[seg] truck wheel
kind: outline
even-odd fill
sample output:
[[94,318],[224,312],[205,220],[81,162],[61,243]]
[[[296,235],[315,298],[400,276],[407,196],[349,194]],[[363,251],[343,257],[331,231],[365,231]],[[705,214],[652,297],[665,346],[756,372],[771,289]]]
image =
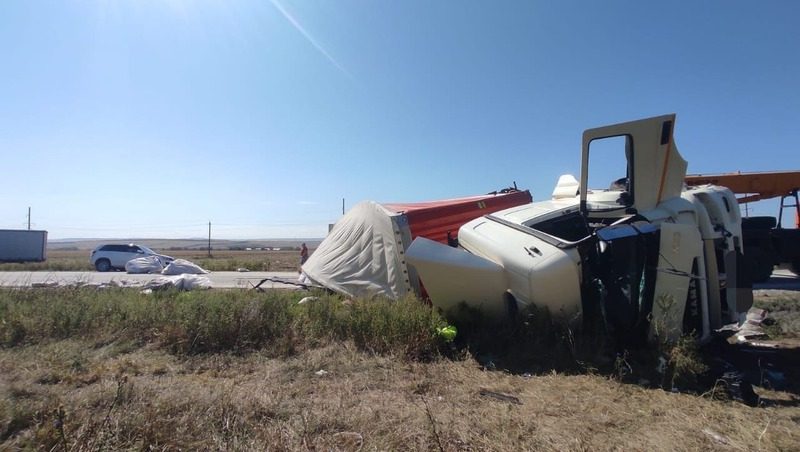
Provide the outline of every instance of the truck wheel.
[[95,266],[96,270],[100,272],[106,272],[110,270],[111,269],[111,265],[109,260],[107,259],[98,259],[100,260],[96,261]]
[[774,269],[774,265],[769,255],[759,248],[747,248],[745,251],[745,256],[750,264],[750,274],[754,283],[762,283],[768,281]]

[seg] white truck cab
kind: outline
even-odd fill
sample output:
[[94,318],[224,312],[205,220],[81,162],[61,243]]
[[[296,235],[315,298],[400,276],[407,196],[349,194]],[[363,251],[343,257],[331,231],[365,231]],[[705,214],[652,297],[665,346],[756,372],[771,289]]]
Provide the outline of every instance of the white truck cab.
[[[737,269],[742,259],[741,220],[736,199],[729,189],[713,185],[683,190],[687,165],[672,138],[676,115],[672,114],[586,130],[583,134],[580,181],[568,175],[561,176],[551,199],[508,209],[475,219],[459,229],[457,250],[418,237],[406,253],[435,305],[453,316],[465,304],[499,320],[529,306],[548,309],[552,315],[568,322],[601,318],[609,331],[624,343],[659,338],[675,340],[682,334],[694,333],[704,340],[724,323],[739,321],[752,303],[752,291]],[[600,170],[606,163],[595,144],[608,138],[623,144],[621,176],[605,187],[593,188],[589,184],[593,164]]]

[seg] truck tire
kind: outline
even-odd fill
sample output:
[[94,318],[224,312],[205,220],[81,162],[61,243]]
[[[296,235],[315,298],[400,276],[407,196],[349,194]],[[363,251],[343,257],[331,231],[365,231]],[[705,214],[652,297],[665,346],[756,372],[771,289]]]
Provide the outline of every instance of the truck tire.
[[755,217],[742,217],[742,229],[754,230],[753,229],[767,230],[775,228],[777,224],[777,220],[775,217],[765,216],[759,216]]
[[753,283],[763,283],[769,280],[774,268],[774,265],[767,252],[759,248],[752,247],[746,248],[744,254],[749,264],[749,270]]
[[95,267],[97,271],[102,272],[106,272],[111,270],[111,264],[109,260],[107,259],[100,259],[95,262]]

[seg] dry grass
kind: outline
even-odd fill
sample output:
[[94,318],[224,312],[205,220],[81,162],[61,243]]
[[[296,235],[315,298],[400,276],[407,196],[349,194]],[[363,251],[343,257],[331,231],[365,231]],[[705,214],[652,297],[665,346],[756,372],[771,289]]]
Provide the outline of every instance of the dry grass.
[[800,301],[795,293],[787,292],[781,292],[771,293],[764,291],[766,295],[756,298],[754,303],[756,307],[767,310],[770,323],[767,327],[767,331],[771,337],[780,338],[800,338]]
[[250,251],[228,250],[212,250],[212,257],[208,258],[208,253],[201,251],[188,251],[181,250],[164,252],[176,258],[188,259],[211,271],[234,271],[240,268],[246,268],[252,271],[293,271],[299,268],[299,251]]
[[529,377],[482,370],[473,360],[440,360],[430,363],[411,362],[392,356],[374,356],[358,351],[350,342],[308,351],[287,359],[272,359],[258,352],[241,356],[212,354],[182,358],[149,347],[68,340],[0,351],[0,429],[3,449],[39,448],[69,450],[201,450],[492,450],[796,450],[800,443],[800,410],[795,403],[755,409],[740,404],[622,384],[600,376],[547,374]]
[[[716,387],[701,395],[673,393],[634,384],[612,372],[603,374],[558,356],[569,351],[558,347],[559,328],[537,337],[533,330],[494,331],[496,345],[514,352],[503,355],[491,347],[478,350],[480,332],[448,358],[429,353],[430,333],[439,321],[419,305],[406,305],[364,300],[343,304],[332,298],[305,305],[294,304],[299,294],[259,294],[243,292],[165,293],[153,298],[125,290],[101,292],[49,291],[8,291],[0,293],[0,330],[4,345],[0,350],[0,450],[440,450],[796,450],[800,448],[800,400],[795,393],[759,391],[767,402],[756,408],[716,397],[726,391]],[[499,368],[523,355],[541,364],[528,373],[488,369],[480,354],[494,354]],[[290,348],[278,337],[292,337]],[[530,342],[516,349],[512,342]],[[544,317],[536,331],[548,325]],[[693,349],[685,348],[687,360]]]
[[[252,271],[296,271],[299,266],[299,251],[278,251],[212,250],[212,257],[208,257],[207,251],[199,250],[154,250],[164,254],[179,258],[190,260],[211,271],[234,271],[240,268],[246,268]],[[0,271],[93,271],[94,269],[89,262],[90,251],[84,250],[48,250],[47,262],[17,263],[0,263]]]

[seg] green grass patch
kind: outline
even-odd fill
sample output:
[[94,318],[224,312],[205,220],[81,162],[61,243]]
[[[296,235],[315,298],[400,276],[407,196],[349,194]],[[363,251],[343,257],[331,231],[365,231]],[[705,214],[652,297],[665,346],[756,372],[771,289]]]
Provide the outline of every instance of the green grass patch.
[[133,341],[139,343],[155,343],[177,354],[191,354],[221,352],[243,352],[255,349],[264,350],[274,356],[289,356],[299,350],[328,345],[335,341],[352,341],[361,349],[375,353],[392,353],[420,359],[434,355],[440,343],[435,330],[445,324],[441,317],[424,304],[412,298],[394,302],[381,299],[346,301],[335,295],[319,294],[312,302],[297,304],[303,293],[275,291],[265,292],[228,291],[162,292],[146,294],[130,289],[57,288],[53,289],[0,290],[0,346],[7,347],[72,338],[87,338],[99,341]]
[[0,271],[89,271],[95,271],[94,267],[90,264],[88,258],[75,258],[49,259],[43,262],[9,263],[0,263]]

